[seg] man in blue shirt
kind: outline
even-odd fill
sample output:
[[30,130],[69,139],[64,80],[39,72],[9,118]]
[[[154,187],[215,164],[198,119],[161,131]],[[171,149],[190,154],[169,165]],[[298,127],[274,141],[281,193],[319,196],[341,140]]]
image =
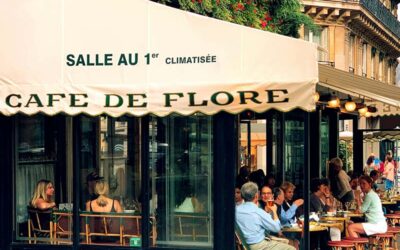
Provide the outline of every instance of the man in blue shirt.
[[256,184],[252,182],[248,182],[241,187],[241,194],[245,202],[244,204],[236,207],[236,222],[238,227],[242,233],[244,239],[249,246],[251,250],[265,250],[269,249],[284,250],[295,250],[295,248],[287,244],[275,241],[265,237],[267,231],[277,233],[282,229],[277,215],[276,206],[271,207],[273,216],[272,216],[261,209],[257,205],[259,197],[258,188]]

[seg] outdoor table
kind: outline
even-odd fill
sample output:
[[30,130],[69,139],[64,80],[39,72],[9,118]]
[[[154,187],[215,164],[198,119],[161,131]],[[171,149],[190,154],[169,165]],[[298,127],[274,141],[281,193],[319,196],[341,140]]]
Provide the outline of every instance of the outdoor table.
[[351,212],[347,214],[347,217],[354,218],[360,218],[364,217],[364,214],[363,213],[359,213]]
[[[328,230],[328,227],[323,226],[319,225],[310,225],[309,229],[310,233],[314,233],[317,241],[316,242],[319,249],[320,244],[320,240],[321,234],[318,234]],[[296,226],[294,227],[284,227],[282,228],[282,232],[291,233],[299,233],[303,239],[303,227]]]
[[329,228],[338,228],[342,233],[344,229],[344,226],[342,222],[332,221],[320,221],[319,224],[321,226]]
[[397,203],[397,201],[390,201],[384,200],[380,202],[383,204],[381,205],[396,205]]
[[345,231],[346,238],[347,236],[348,238],[347,225],[351,218],[361,218],[365,215],[363,213],[347,212],[345,217],[339,216],[332,216],[322,217],[321,220],[324,221],[334,221],[339,222],[342,224]]
[[[301,233],[303,232],[303,228],[301,227],[295,226],[297,227],[284,227],[282,228],[282,232],[292,232]],[[318,225],[310,225],[309,230],[311,232],[318,232],[327,230],[328,228],[324,226]]]

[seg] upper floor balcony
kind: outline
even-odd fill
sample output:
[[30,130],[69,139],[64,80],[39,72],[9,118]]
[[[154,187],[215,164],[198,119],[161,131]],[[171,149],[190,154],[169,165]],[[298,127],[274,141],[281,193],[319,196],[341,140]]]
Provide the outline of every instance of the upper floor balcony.
[[396,9],[396,5],[400,0],[391,0],[390,6],[386,0],[384,5],[380,0],[302,0],[303,8],[303,12],[313,18],[315,23],[322,26],[339,25],[344,25],[350,28],[351,31],[361,35],[367,42],[379,47],[383,51],[393,57],[398,57],[400,54],[400,23],[394,14]]
[[360,4],[371,13],[385,26],[399,38],[400,38],[400,23],[397,19],[380,1],[364,0],[352,0],[355,1],[359,1]]

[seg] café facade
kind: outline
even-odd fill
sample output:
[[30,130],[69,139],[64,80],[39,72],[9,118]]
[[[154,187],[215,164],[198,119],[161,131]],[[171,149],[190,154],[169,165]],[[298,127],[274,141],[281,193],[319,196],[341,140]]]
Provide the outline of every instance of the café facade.
[[[239,122],[252,114],[268,119],[268,130],[272,135],[268,155],[269,170],[283,178],[288,169],[301,181],[307,212],[310,163],[310,113],[315,110],[314,95],[318,79],[317,48],[314,44],[182,11],[144,0],[127,1],[75,1],[26,0],[22,1],[3,1],[0,5],[0,32],[3,37],[0,48],[0,157],[0,205],[0,249],[234,249],[234,197],[235,177],[239,168]],[[93,191],[90,182],[94,173],[109,184],[108,196],[122,205],[123,213],[96,213],[89,211],[86,202]],[[50,180],[55,188],[54,199],[58,209],[46,214],[31,210],[28,206],[37,182],[43,179]],[[305,227],[305,250],[308,245],[308,226]],[[293,157],[281,163],[285,155]]]

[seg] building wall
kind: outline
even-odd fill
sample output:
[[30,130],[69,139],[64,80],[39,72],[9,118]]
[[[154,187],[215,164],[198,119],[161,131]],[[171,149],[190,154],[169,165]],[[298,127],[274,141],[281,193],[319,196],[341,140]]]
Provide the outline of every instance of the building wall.
[[[314,34],[314,39],[308,34],[309,30],[302,29],[304,39],[318,43],[322,48],[327,48],[327,52],[320,52],[328,54],[326,62],[334,63],[335,68],[377,80],[383,83],[391,84],[395,84],[395,74],[397,63],[396,59],[400,56],[400,38],[393,33],[397,26],[392,27],[388,27],[380,21],[380,17],[372,15],[359,1],[330,1],[315,0],[311,1],[303,1],[304,7],[304,12],[314,19],[315,23],[319,25],[322,29],[321,35],[326,32],[328,37],[326,40],[322,39],[315,39],[316,34]],[[391,5],[397,1],[383,0],[379,0],[396,19],[397,15],[397,4]],[[368,48],[363,50],[363,45]]]

